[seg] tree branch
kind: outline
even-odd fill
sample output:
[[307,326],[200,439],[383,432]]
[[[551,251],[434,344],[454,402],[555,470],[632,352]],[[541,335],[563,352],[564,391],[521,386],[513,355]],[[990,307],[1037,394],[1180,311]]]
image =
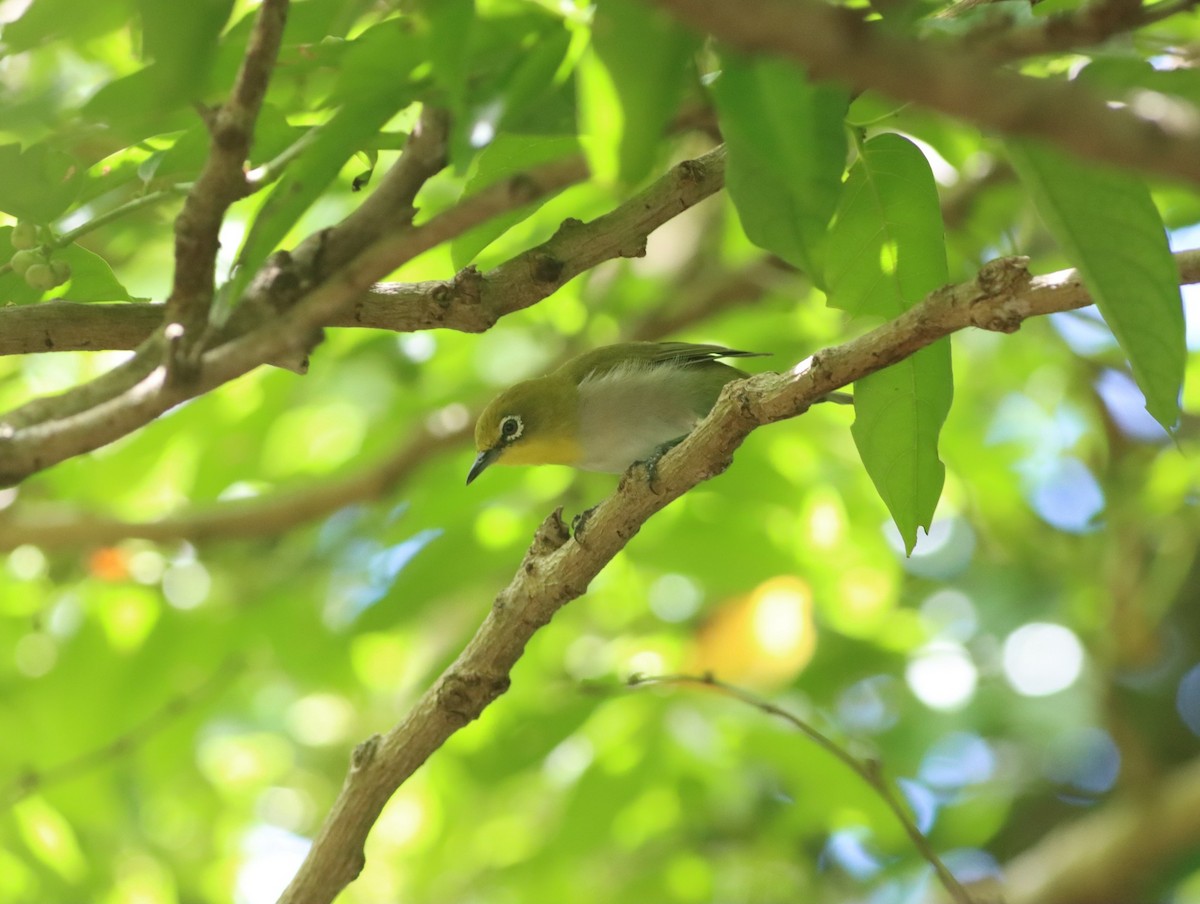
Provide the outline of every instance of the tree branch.
[[[7,415],[0,425],[0,481],[12,483],[71,456],[95,449],[141,426],[177,404],[248,372],[262,362],[294,358],[314,330],[347,317],[356,324],[380,326],[381,314],[368,303],[357,309],[349,307],[380,277],[406,261],[493,216],[579,180],[582,162],[574,158],[541,167],[517,179],[487,188],[417,228],[403,230],[379,240],[283,315],[205,354],[201,374],[184,386],[167,380],[159,369],[139,374],[132,363],[124,380],[111,379],[122,391],[106,397],[109,388],[80,387],[65,396],[35,402]],[[724,150],[717,148],[697,160],[684,162],[627,203],[588,224],[568,220],[549,241],[484,275],[470,268],[448,283],[426,283],[405,297],[406,307],[386,318],[389,329],[418,329],[453,326],[469,331],[484,331],[503,315],[529,306],[546,297],[580,272],[614,256],[642,254],[648,232],[723,186]],[[54,418],[54,407],[73,395],[66,417]]]
[[229,99],[207,121],[211,137],[209,150],[204,166],[186,198],[175,225],[175,268],[172,289],[166,303],[166,320],[177,327],[168,348],[168,363],[181,355],[188,359],[201,341],[214,295],[216,257],[219,247],[219,232],[228,206],[248,193],[249,187],[243,168],[252,143],[255,125],[279,51],[288,10],[288,0],[263,0]]
[[[321,327],[362,327],[402,332],[441,328],[483,333],[502,317],[540,302],[576,276],[611,258],[643,255],[647,236],[668,220],[720,190],[724,184],[724,148],[716,148],[694,161],[685,161],[609,213],[585,224],[569,219],[550,240],[482,274],[470,266],[450,279],[415,283],[375,283],[350,307],[336,311]],[[46,352],[135,348],[161,325],[164,310],[162,304],[110,304],[49,302],[35,305],[0,308],[0,355]],[[228,324],[229,335],[244,333],[250,312],[238,309]],[[577,181],[587,175],[582,157],[571,161]],[[520,178],[538,181],[537,170]],[[346,246],[339,237],[337,247]]]
[[918,40],[899,36],[863,20],[861,11],[810,0],[746,0],[736,4],[718,0],[654,0],[684,22],[748,53],[775,53],[802,63],[814,78],[838,80],[858,90],[875,89],[891,97],[916,103],[999,134],[1041,139],[1088,160],[1107,163],[1200,184],[1200,131],[1168,119],[1150,119],[1128,108],[1115,109],[1081,83],[1034,78],[995,68],[985,54],[941,40]]
[[100,515],[58,511],[48,507],[39,514],[15,518],[8,512],[0,513],[0,550],[7,551],[26,543],[48,550],[93,545],[109,545],[135,537],[160,543],[182,540],[197,542],[214,539],[255,538],[280,534],[296,526],[329,515],[352,504],[381,497],[403,482],[429,458],[461,443],[469,433],[465,428],[438,436],[423,431],[415,440],[407,441],[377,462],[343,477],[265,496],[216,503],[158,520],[135,522]]
[[1090,904],[1097,901],[1146,900],[1146,884],[1176,858],[1195,850],[1196,840],[1200,832],[1200,760],[1194,760],[1167,776],[1141,795],[1113,801],[1094,812],[1052,830],[1045,838],[1010,862],[1004,870],[1004,889],[1006,904]]
[[[1163,0],[1149,5],[1123,0],[1093,0],[1078,9],[1051,15],[1033,25],[997,31],[987,25],[962,37],[962,44],[996,61],[1003,61],[1067,51],[1077,48],[1098,45],[1120,34],[1127,33],[1194,9],[1198,0]],[[957,4],[940,13],[936,18],[951,18],[964,8],[964,4]]]
[[[4,416],[0,423],[0,483],[13,483],[65,459],[100,447],[142,426],[174,406],[244,374],[266,361],[287,359],[305,351],[312,333],[345,309],[380,277],[420,254],[456,236],[480,222],[577,181],[579,164],[573,160],[545,165],[536,171],[536,179],[522,178],[516,186],[508,181],[486,188],[420,226],[384,235],[280,316],[204,354],[196,377],[185,384],[166,380],[164,368],[156,366],[142,375],[137,369],[146,365],[145,356],[139,354],[120,377],[103,377],[60,396],[36,401]],[[124,385],[135,375],[137,381]],[[66,416],[55,417],[63,409]]]
[[[214,503],[152,521],[127,521],[102,515],[47,505],[31,509],[16,506],[0,512],[0,552],[28,543],[44,550],[110,545],[132,537],[161,543],[182,540],[193,542],[271,536],[329,515],[349,505],[383,497],[408,480],[429,459],[461,445],[471,436],[470,424],[436,436],[423,430],[375,463],[329,481],[306,483],[303,489],[289,489],[253,498]],[[787,269],[787,265],[768,256],[714,283],[706,281],[673,313],[651,315],[631,327],[627,339],[650,340],[662,338],[730,307],[759,298]]]
[[[475,636],[399,724],[356,748],[348,777],[297,875],[279,900],[285,904],[327,904],[356,877],[364,862],[363,843],[388,798],[444,741],[475,718],[509,686],[510,673],[533,634],[563,606],[584,593],[594,577],[634,537],[646,520],[692,487],[723,472],[741,442],[757,427],[801,414],[826,394],[897,362],[937,340],[970,326],[1012,333],[1029,317],[1085,306],[1090,300],[1075,270],[1032,278],[1021,257],[990,261],[972,281],[936,291],[904,314],[860,337],[814,355],[782,374],[766,373],[727,385],[711,413],[688,437],[658,462],[652,488],[639,465],[628,470],[614,494],[596,506],[572,539],[558,509],[543,522],[510,584],[499,593]],[[1181,266],[1192,280],[1200,278],[1200,250],[1180,255]]]

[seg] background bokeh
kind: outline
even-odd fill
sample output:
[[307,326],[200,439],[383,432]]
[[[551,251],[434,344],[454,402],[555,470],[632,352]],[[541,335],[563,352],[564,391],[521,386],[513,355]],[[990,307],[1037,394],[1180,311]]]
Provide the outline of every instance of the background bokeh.
[[[1172,440],[1149,417],[1112,336],[1092,309],[1028,321],[1014,336],[968,331],[953,337],[954,404],[940,441],[948,479],[933,527],[910,558],[856,456],[848,409],[830,404],[752,434],[728,471],[657,514],[588,589],[534,638],[503,697],[439,751],[389,802],[368,843],[366,868],[342,900],[470,902],[919,901],[937,892],[930,872],[879,799],[851,772],[776,718],[696,686],[626,687],[629,675],[708,672],[769,697],[896,777],[920,827],[964,882],[998,875],[1050,835],[1155,789],[1200,754],[1200,354],[1200,302],[1188,291],[1189,371],[1181,430]],[[178,409],[127,438],[0,492],[0,526],[39,524],[37,543],[10,531],[0,567],[0,902],[271,902],[292,874],[342,781],[353,745],[393,724],[459,650],[517,566],[538,522],[558,504],[575,514],[606,496],[616,479],[558,468],[492,469],[468,489],[469,423],[496,390],[583,349],[637,334],[770,352],[750,369],[783,368],[866,327],[829,308],[805,278],[751,246],[722,193],[656,231],[643,258],[606,263],[482,335],[329,330],[306,377],[264,367]],[[7,53],[0,61],[0,136],[85,161],[74,203],[47,219],[62,233],[135,196],[194,178],[204,153],[203,132],[184,102],[197,71],[215,100],[240,57],[254,4],[238,0],[212,52],[160,80],[159,101],[128,104],[146,63],[142,3],[2,2]],[[451,167],[423,189],[422,210],[442,209],[460,196],[480,147],[501,133],[560,138],[574,133],[575,67],[589,19],[584,4],[477,0],[456,147]],[[992,142],[967,127],[865,95],[849,117],[919,138],[942,191],[951,281],[966,280],[996,254],[1027,253],[1037,274],[1066,266]],[[253,163],[270,158],[335,105],[340,53],[379,22],[437,14],[354,0],[296,2]],[[134,300],[162,300],[170,281],[175,201],[166,198],[79,239]],[[484,270],[547,238],[566,216],[587,220],[616,206],[629,191],[592,181],[561,193],[478,252]],[[0,403],[7,408],[102,373],[126,353],[16,355],[0,359]],[[1200,842],[1138,879],[1143,901],[1200,902]],[[349,185],[370,161],[354,158],[282,242],[286,247],[359,204]],[[424,443],[413,467],[316,515],[298,515],[309,496],[354,480]],[[1200,206],[1191,192],[1156,185],[1154,194],[1178,249],[1200,247]],[[464,248],[439,247],[403,268],[394,280],[448,278],[463,262]],[[654,173],[713,144],[705,130],[684,130],[656,146]],[[223,234],[223,275],[263,197],[238,203]],[[376,149],[378,174],[392,162],[415,109],[389,121]],[[122,538],[112,519],[137,526],[172,518],[187,539]],[[1194,19],[1156,25],[1154,54],[1198,39]],[[219,516],[234,505],[255,528],[236,532]],[[1112,53],[1138,59],[1150,52],[1131,42]]]

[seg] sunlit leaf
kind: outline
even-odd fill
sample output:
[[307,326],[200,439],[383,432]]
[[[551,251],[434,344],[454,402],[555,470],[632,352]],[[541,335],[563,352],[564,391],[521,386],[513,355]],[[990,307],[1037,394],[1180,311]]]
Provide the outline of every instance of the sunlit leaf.
[[79,881],[86,872],[86,862],[78,838],[69,823],[60,812],[40,796],[32,796],[16,804],[12,811],[20,834],[27,847],[43,865],[53,870],[68,881]]
[[143,54],[157,63],[155,91],[143,99],[143,103],[153,106],[168,106],[175,102],[191,100],[200,97],[207,87],[209,73],[215,60],[219,36],[234,6],[233,0],[196,0],[183,4],[166,4],[153,0],[136,0],[141,17]]
[[727,187],[748,237],[758,245],[805,269],[819,285],[824,277],[821,262],[827,227],[837,205],[846,158],[845,115],[848,103],[847,92],[831,85],[811,83],[800,68],[777,60],[747,59],[727,54],[721,74],[713,88],[722,129],[729,149]]
[[[574,136],[522,136],[505,134],[498,137],[479,155],[464,187],[463,194],[467,196],[503,179],[524,172],[540,164],[558,160],[580,152],[579,142]],[[542,197],[535,203],[494,218],[456,238],[451,244],[452,261],[456,269],[464,267],[485,247],[515,224],[525,219],[553,196],[548,195]]]
[[592,45],[595,55],[584,60],[580,72],[580,109],[590,167],[600,181],[633,183],[645,178],[656,160],[664,130],[676,111],[690,78],[688,62],[697,47],[697,39],[661,11],[632,0],[601,0],[594,16]]
[[1186,357],[1183,309],[1178,282],[1178,269],[1170,253],[1162,221],[1144,182],[1135,176],[1085,163],[1029,141],[1009,140],[1009,154],[1044,220],[1082,275],[1096,303],[1129,360],[1134,376],[1146,397],[1146,409],[1169,431],[1179,419],[1179,402]]
[[[928,163],[914,144],[895,134],[883,134],[866,142],[849,176],[830,234],[827,275],[830,304],[853,313],[895,317],[947,281],[943,231],[937,193]],[[854,437],[864,464],[897,525],[910,553],[916,544],[918,526],[929,530],[944,480],[944,467],[938,456],[938,436],[950,406],[952,391],[949,340],[941,340],[898,364],[856,382]]]

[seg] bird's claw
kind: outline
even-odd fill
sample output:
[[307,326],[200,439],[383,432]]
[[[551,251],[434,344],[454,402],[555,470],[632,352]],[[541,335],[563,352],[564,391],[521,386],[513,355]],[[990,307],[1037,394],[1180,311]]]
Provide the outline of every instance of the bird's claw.
[[662,457],[681,442],[683,437],[662,443],[653,451],[649,457],[640,462],[646,473],[648,489],[657,494],[656,484],[657,480],[657,466]]

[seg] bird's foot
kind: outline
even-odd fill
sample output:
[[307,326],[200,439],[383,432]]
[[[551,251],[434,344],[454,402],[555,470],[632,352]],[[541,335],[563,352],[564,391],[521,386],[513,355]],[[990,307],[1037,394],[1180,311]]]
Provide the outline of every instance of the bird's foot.
[[647,483],[652,492],[657,493],[656,485],[657,481],[657,466],[662,457],[673,448],[681,443],[684,437],[680,437],[663,443],[656,447],[649,457],[640,462],[646,473]]

